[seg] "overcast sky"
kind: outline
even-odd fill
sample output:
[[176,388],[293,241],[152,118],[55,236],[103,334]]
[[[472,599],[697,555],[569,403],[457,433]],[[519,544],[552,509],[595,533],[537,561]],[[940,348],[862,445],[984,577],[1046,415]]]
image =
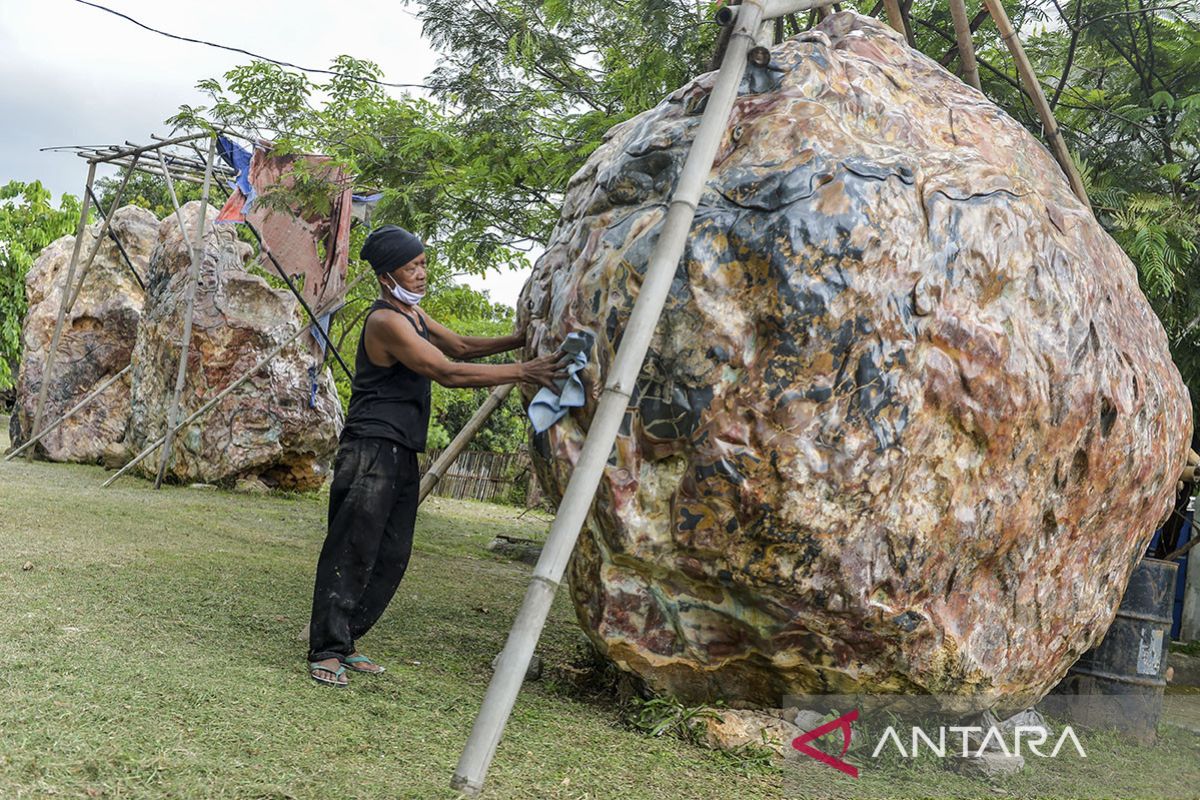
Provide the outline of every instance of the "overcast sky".
[[[243,55],[161,37],[118,17],[71,0],[0,0],[0,185],[10,180],[41,180],[52,192],[80,194],[86,174],[85,161],[69,153],[38,152],[41,147],[75,144],[149,143],[151,133],[168,134],[164,120],[182,104],[201,104],[205,98],[193,88],[200,79],[218,77],[232,67],[251,60]],[[167,32],[236,47],[306,67],[328,68],[334,56],[345,53],[377,62],[388,81],[419,84],[437,62],[437,55],[420,36],[420,24],[400,0],[342,0],[260,0],[254,3],[165,3],[160,0],[97,0],[101,4]],[[477,288],[486,288],[494,300],[513,305],[526,275],[509,272],[467,281]]]

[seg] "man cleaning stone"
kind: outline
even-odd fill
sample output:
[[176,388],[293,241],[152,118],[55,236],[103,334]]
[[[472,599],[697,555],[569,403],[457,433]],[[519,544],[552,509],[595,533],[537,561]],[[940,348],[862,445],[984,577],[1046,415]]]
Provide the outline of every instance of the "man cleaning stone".
[[425,449],[430,412],[431,380],[449,388],[486,387],[521,381],[554,389],[566,376],[570,353],[560,352],[519,363],[496,365],[463,363],[468,360],[521,348],[525,343],[525,332],[499,337],[464,337],[439,324],[419,305],[426,289],[426,257],[421,239],[398,226],[386,225],[370,233],[359,254],[374,268],[381,290],[366,317],[358,346],[349,407],[334,467],[328,515],[328,532],[317,565],[310,629],[308,663],[310,676],[322,685],[347,686],[346,671],[381,674],[384,668],[356,650],[355,644],[381,617],[405,573],[411,552],[420,478],[416,455]]

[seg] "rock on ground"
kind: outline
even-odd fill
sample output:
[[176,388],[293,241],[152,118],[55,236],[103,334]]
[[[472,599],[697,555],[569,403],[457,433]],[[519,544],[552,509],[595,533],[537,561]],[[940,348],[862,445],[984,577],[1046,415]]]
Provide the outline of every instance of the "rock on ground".
[[[926,692],[952,696],[950,711],[1029,707],[1055,684],[1079,655],[1099,641],[1113,617],[1131,571],[1172,498],[1193,426],[1189,399],[1130,261],[1073,194],[1049,152],[1017,122],[875,20],[844,11],[772,50],[773,71],[751,73],[730,120],[643,371],[568,572],[572,596],[584,630],[614,663],[690,703],[726,700],[777,707],[784,695],[817,692]],[[551,498],[560,498],[576,462],[714,76],[710,72],[613,130],[569,183],[562,216],[520,300],[520,322],[532,321],[530,355],[551,353],[572,330],[590,331],[598,342],[584,376],[592,399],[533,442],[535,467]]]
[[731,751],[747,747],[765,749],[782,758],[794,754],[793,740],[807,731],[788,720],[770,712],[742,709],[712,709],[710,715],[704,717],[703,743],[710,748]]
[[[316,489],[324,481],[342,423],[342,413],[330,372],[320,369],[314,406],[310,407],[309,370],[313,363],[302,341],[285,348],[268,366],[226,397],[201,419],[178,432],[168,475],[178,482],[234,483],[238,479],[257,479],[268,487],[295,490]],[[187,370],[179,415],[181,420],[243,374],[301,326],[301,312],[290,292],[273,289],[261,278],[245,271],[251,248],[235,238],[233,227],[213,224],[217,211],[207,206],[205,248],[196,300]],[[151,258],[145,307],[134,348],[132,378],[133,412],[127,444],[135,452],[164,433],[176,378],[191,257],[174,213],[160,223],[158,244]],[[189,236],[195,229],[200,203],[191,201],[181,211]],[[156,453],[137,467],[144,476],[156,475],[159,461]]]
[[[100,221],[86,227],[74,281],[77,286],[83,274],[82,288],[63,325],[41,423],[47,426],[128,365],[145,294],[110,236],[106,236],[85,275],[81,272],[101,230]],[[26,275],[26,295],[28,311],[22,330],[22,358],[17,385],[17,401],[9,428],[14,448],[28,440],[33,424],[46,360],[61,303],[63,286],[75,244],[75,235],[67,235],[44,248]],[[39,454],[53,461],[96,463],[125,438],[130,415],[130,382],[127,374],[36,444]],[[157,234],[158,221],[151,212],[133,205],[116,210],[110,228],[126,251],[134,268],[144,278]]]

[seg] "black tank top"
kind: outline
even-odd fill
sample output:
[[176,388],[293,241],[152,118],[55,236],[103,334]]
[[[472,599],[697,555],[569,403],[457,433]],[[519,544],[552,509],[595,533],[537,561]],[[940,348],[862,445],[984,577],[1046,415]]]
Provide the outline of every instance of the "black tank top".
[[364,321],[356,356],[356,367],[346,420],[340,439],[372,437],[387,439],[419,452],[425,450],[430,413],[431,391],[430,379],[420,375],[400,362],[388,367],[377,366],[368,359],[365,344],[366,323],[372,313],[381,309],[400,314],[414,327],[422,338],[429,340],[429,330],[422,317],[419,326],[407,315],[381,300],[375,300]]

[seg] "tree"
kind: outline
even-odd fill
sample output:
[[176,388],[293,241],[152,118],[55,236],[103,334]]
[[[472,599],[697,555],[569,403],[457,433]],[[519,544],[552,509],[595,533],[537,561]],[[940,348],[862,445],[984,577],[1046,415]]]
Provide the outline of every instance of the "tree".
[[[361,186],[378,186],[384,194],[376,220],[396,222],[418,232],[431,244],[430,305],[466,331],[512,323],[478,294],[454,285],[453,274],[525,266],[528,253],[549,238],[566,184],[611,126],[641,112],[708,66],[718,38],[711,16],[716,3],[675,0],[470,0],[411,0],[426,36],[443,54],[428,82],[429,99],[388,96],[374,80],[382,76],[377,65],[344,55],[334,61],[336,75],[321,84],[272,64],[254,62],[198,84],[211,100],[205,107],[183,107],[172,121],[183,126],[220,125],[273,138],[278,148],[325,152],[357,176]],[[1177,360],[1189,385],[1200,390],[1200,269],[1196,245],[1200,221],[1200,37],[1195,6],[1105,0],[1022,0],[1007,5],[1088,183],[1098,218],[1135,262],[1147,294],[1168,330]],[[985,93],[1038,136],[1040,123],[995,28],[976,1],[970,10]],[[902,6],[915,46],[952,69],[957,56],[947,0],[918,0]],[[363,315],[377,291],[370,279],[352,293],[333,330],[340,352],[352,359]],[[438,392],[438,416],[451,430],[467,400]],[[817,21],[815,12],[783,26],[790,34]],[[880,13],[881,3],[859,0],[851,5],[864,13]],[[161,209],[164,203],[133,184],[136,197]],[[363,274],[366,266],[352,261],[351,275]],[[339,377],[339,391],[348,396],[348,384]]]
[[[1175,359],[1194,397],[1200,397],[1200,58],[1200,9],[1194,4],[1120,0],[1023,0],[1006,3],[1087,182],[1097,217],[1137,266],[1142,287],[1168,331]],[[663,0],[614,3],[607,0],[414,0],[426,34],[445,55],[429,82],[441,101],[460,110],[460,135],[471,139],[499,126],[541,165],[539,194],[553,199],[607,126],[640,112],[702,69],[713,46],[713,29],[705,24],[712,6]],[[980,2],[969,9],[984,93],[1040,137],[1041,122],[1022,86],[1008,50]],[[954,66],[957,54],[948,0],[920,0],[900,4],[914,45],[946,66]],[[861,1],[853,4],[862,13],[879,14],[882,3]],[[805,22],[787,20],[785,32],[815,23],[815,11]],[[530,225],[527,234],[536,238],[542,232]]]
[[80,201],[71,195],[62,195],[56,209],[51,203],[51,194],[37,181],[27,183],[12,181],[0,188],[0,392],[12,389],[21,352],[21,331],[26,312],[25,280],[27,272],[42,249],[55,240],[74,231],[79,221]]
[[[557,211],[546,202],[536,206],[510,192],[512,179],[505,176],[503,154],[484,140],[467,141],[458,129],[459,119],[429,102],[408,97],[390,98],[364,78],[380,75],[375,65],[343,56],[334,63],[340,75],[320,85],[273,65],[258,62],[229,71],[222,81],[208,80],[199,85],[213,100],[207,108],[184,107],[172,122],[190,126],[219,125],[270,137],[279,152],[324,152],[357,178],[358,187],[379,187],[384,195],[374,215],[375,223],[394,222],[417,232],[428,244],[427,310],[440,320],[466,335],[497,335],[512,332],[513,312],[454,280],[457,275],[526,264],[527,230],[547,228]],[[380,290],[368,265],[352,257],[347,279],[367,276],[352,292],[331,326],[331,338],[347,363],[353,363],[364,317]],[[457,429],[464,405],[478,402],[473,391],[435,388],[429,438],[430,447],[443,446]],[[509,449],[516,447],[512,410],[494,415],[478,440]],[[316,202],[322,186],[301,184],[291,192],[276,192],[264,202]],[[342,404],[349,402],[350,382],[339,370],[334,371]],[[356,255],[366,232],[360,227],[352,231],[351,253]],[[321,105],[310,101],[315,95],[327,98]]]

